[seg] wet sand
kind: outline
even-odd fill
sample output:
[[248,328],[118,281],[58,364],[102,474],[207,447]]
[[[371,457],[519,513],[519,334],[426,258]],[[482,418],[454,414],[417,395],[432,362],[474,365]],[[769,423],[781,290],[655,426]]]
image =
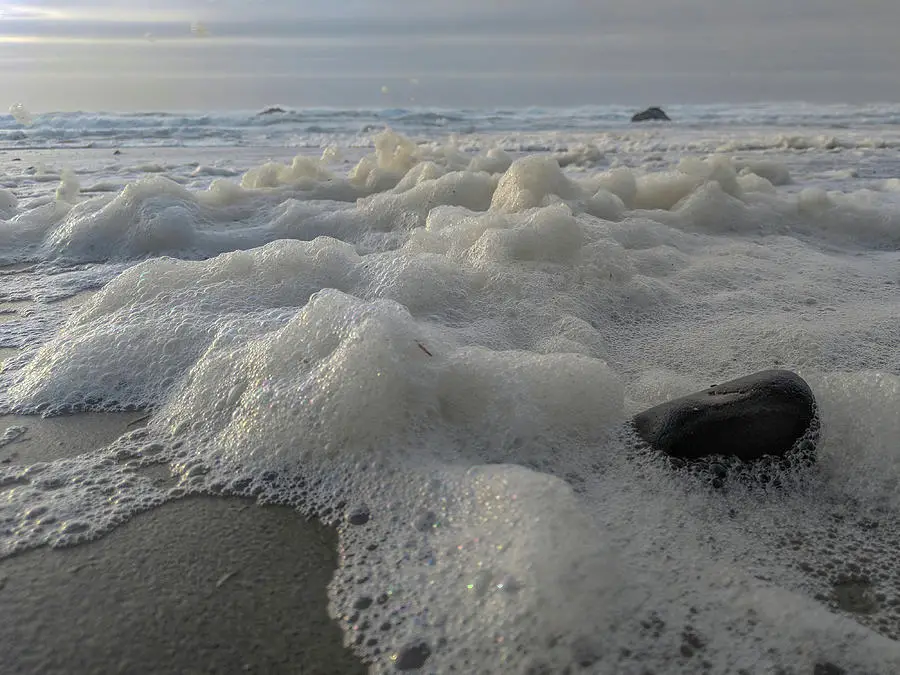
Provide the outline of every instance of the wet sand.
[[0,441],[0,463],[7,464],[27,465],[39,462],[47,462],[62,458],[75,456],[107,445],[128,431],[139,428],[149,419],[145,411],[123,413],[91,413],[43,418],[38,416],[12,415],[0,415],[0,436],[8,429],[13,427],[23,430],[20,435],[11,434],[13,438],[8,442]]
[[[336,533],[284,507],[261,507],[247,500],[204,497],[176,501],[142,514],[95,541],[65,549],[40,548],[0,561],[0,636],[2,672],[6,674],[78,675],[116,673],[284,673],[318,675],[366,673],[365,667],[343,646],[339,626],[327,616],[326,586],[336,566]],[[0,417],[0,426],[26,425],[32,437],[0,448],[0,459],[18,453],[13,461],[24,464],[82,452],[112,440],[141,414],[81,416],[47,419]]]

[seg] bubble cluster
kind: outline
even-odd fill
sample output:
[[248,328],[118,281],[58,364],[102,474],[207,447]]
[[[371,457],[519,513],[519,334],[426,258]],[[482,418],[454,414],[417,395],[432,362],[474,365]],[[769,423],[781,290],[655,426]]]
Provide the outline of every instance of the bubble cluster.
[[4,464],[0,469],[0,493],[3,497],[0,513],[2,532],[0,539],[0,558],[43,544],[57,547],[73,545],[96,538],[137,513],[154,507],[185,493],[185,488],[178,487],[179,479],[170,479],[169,462],[176,454],[174,450],[158,442],[148,441],[146,430],[137,430],[124,436],[106,448],[81,456],[23,466]]

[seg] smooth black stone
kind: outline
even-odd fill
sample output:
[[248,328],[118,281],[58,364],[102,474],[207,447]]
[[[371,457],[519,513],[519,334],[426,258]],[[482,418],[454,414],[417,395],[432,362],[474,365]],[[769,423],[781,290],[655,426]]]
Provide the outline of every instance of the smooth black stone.
[[[670,456],[689,460],[718,455],[730,456],[745,461],[756,460],[767,456],[784,457],[794,448],[809,445],[797,442],[816,428],[816,404],[812,391],[801,377],[787,370],[767,370],[727,382],[662,404],[638,414],[631,422],[639,437],[653,448]],[[803,453],[810,453],[811,447],[802,447]]]
[[631,121],[634,122],[651,121],[656,120],[671,121],[665,112],[659,107],[651,107],[632,116]]

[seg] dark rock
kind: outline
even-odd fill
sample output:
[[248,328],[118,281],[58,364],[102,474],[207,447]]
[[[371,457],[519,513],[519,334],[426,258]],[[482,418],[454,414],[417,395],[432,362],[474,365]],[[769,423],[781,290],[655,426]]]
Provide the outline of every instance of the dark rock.
[[632,122],[638,122],[658,120],[667,121],[671,121],[665,112],[659,107],[650,107],[645,110],[635,114],[631,119]]
[[409,645],[401,649],[397,655],[395,664],[396,669],[403,671],[420,669],[431,655],[431,649],[425,641]]
[[257,114],[261,115],[282,114],[287,112],[286,110],[280,107],[274,106],[276,107],[271,107],[267,108],[259,113]]
[[793,455],[792,450],[811,461],[815,450],[813,434],[817,428],[816,405],[812,391],[804,380],[794,373],[786,370],[768,370],[734,380],[662,404],[638,414],[632,422],[637,434],[651,447],[672,457],[692,460],[713,456],[730,456],[746,462],[769,456],[783,458]]

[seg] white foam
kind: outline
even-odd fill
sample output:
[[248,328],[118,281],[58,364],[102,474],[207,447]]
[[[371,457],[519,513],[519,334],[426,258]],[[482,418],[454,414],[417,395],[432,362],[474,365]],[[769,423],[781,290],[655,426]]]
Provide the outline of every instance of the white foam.
[[247,188],[268,188],[286,185],[296,186],[304,184],[313,185],[320,181],[328,180],[332,177],[325,167],[315,159],[298,155],[290,166],[280,164],[272,162],[251,170],[242,177],[241,185]]
[[4,219],[10,219],[15,212],[18,205],[18,200],[12,191],[0,187],[0,216]]
[[[797,670],[830,660],[851,672],[893,673],[900,667],[895,621],[897,509],[898,324],[896,301],[900,216],[888,193],[856,184],[846,193],[803,182],[810,170],[764,158],[684,157],[668,166],[565,171],[552,155],[517,157],[495,148],[472,157],[459,143],[417,143],[389,131],[343,176],[333,155],[261,165],[234,181],[216,177],[206,189],[189,189],[164,176],[143,177],[116,194],[85,199],[65,172],[56,199],[24,212],[10,199],[2,255],[51,260],[119,260],[128,266],[4,375],[4,407],[22,412],[155,407],[149,435],[128,437],[107,452],[45,466],[0,468],[0,481],[14,486],[0,509],[15,527],[3,550],[91,536],[171,495],[141,479],[142,465],[165,460],[179,474],[177,492],[207,490],[288,503],[340,525],[342,559],[330,592],[330,606],[357,651],[385,673],[406,644],[424,639],[434,671],[562,672],[580,663],[587,672],[699,672]],[[666,399],[775,364],[802,372],[820,401],[823,429],[818,468],[779,476],[782,489],[732,484],[722,491],[640,452],[621,427],[628,415]],[[883,597],[868,614],[850,611],[834,596],[840,574],[859,574]],[[29,525],[35,503],[78,531]],[[76,475],[104,481],[103,499]],[[878,538],[859,524],[877,521]]]
[[764,160],[748,161],[738,160],[734,162],[735,168],[743,174],[748,174],[757,176],[767,180],[771,185],[778,186],[787,185],[793,182],[789,170],[783,163],[770,160]]
[[27,467],[7,466],[0,470],[0,490],[4,490],[4,504],[0,508],[13,534],[4,538],[0,551],[4,556],[42,544],[65,546],[90,540],[111,529],[136,513],[156,506],[184,492],[183,487],[172,493],[157,486],[151,478],[142,474],[142,470],[164,462],[168,456],[162,444],[142,442],[147,432],[141,431],[125,437],[111,446],[93,454],[58,460],[51,463],[41,462]]
[[58,202],[72,204],[76,203],[81,189],[80,183],[74,171],[70,169],[64,169],[60,176],[60,183],[55,195]]
[[17,123],[26,126],[31,125],[34,121],[32,116],[22,103],[18,102],[12,104],[9,109],[9,112]]
[[552,158],[540,156],[532,156],[515,161],[503,175],[493,196],[491,207],[495,210],[510,212],[518,212],[541,206],[546,206],[558,200],[573,199],[580,195],[578,187],[563,174],[558,163]]
[[191,174],[194,176],[205,176],[232,177],[240,174],[238,171],[225,167],[221,167],[198,165]]
[[[900,432],[900,378],[897,374],[865,370],[852,373],[833,372],[821,377],[817,384],[818,399],[825,415],[831,421],[822,445],[822,453],[834,474],[834,480],[841,488],[872,508],[886,508],[895,511],[900,505],[900,456],[896,451],[895,439]],[[892,347],[896,349],[896,340]]]

